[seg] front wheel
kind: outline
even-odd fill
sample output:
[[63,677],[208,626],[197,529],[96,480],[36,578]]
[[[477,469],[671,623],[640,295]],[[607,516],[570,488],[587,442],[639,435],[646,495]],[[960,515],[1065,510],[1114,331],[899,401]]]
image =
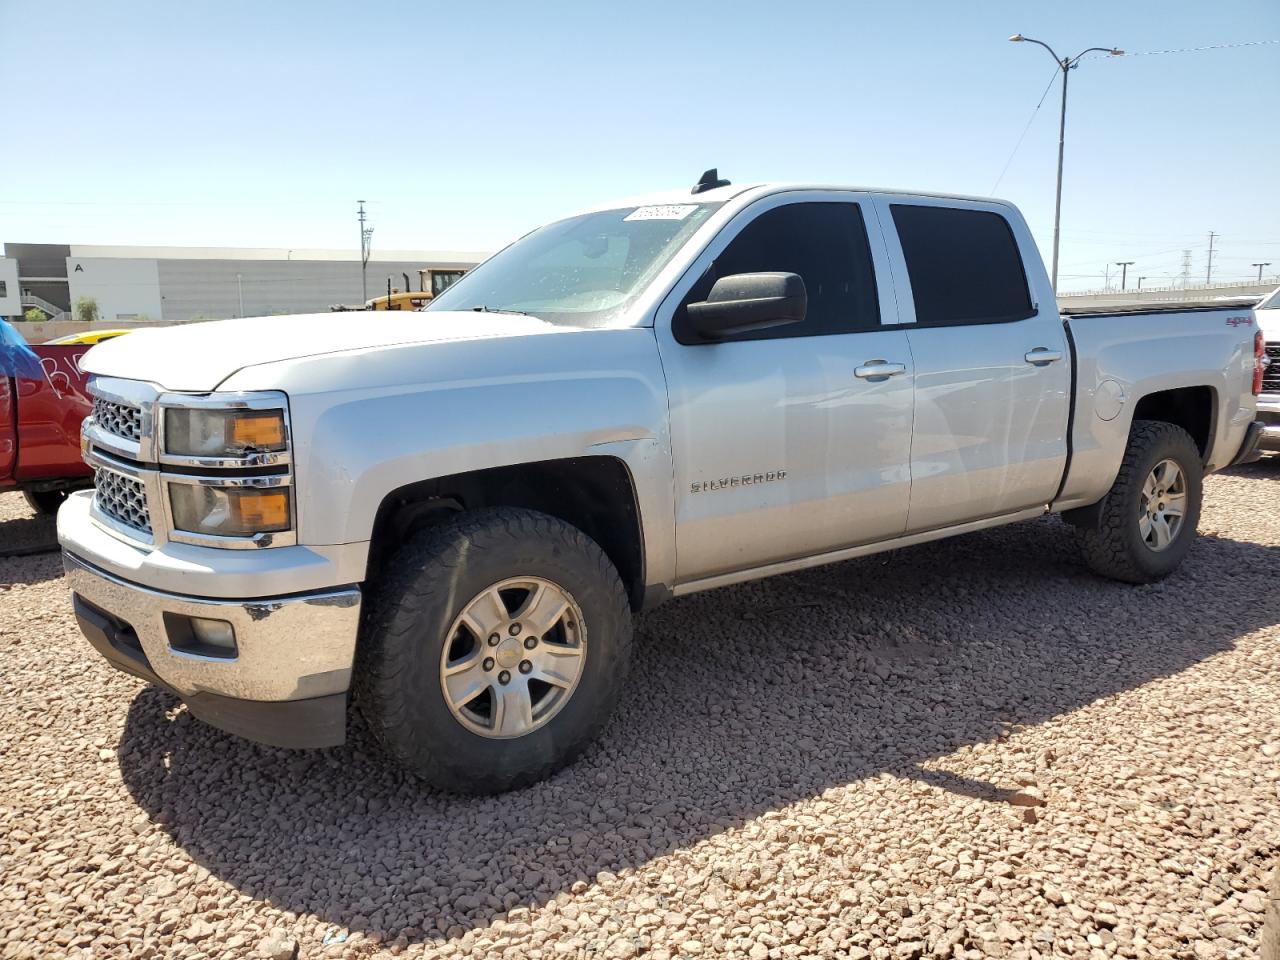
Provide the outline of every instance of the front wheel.
[[363,631],[356,680],[357,701],[380,743],[400,763],[440,788],[463,793],[496,793],[539,780],[573,760],[602,729],[616,703],[627,669],[631,644],[630,609],[618,574],[600,547],[578,529],[558,519],[528,510],[493,508],[468,513],[430,529],[405,546],[392,563],[385,581],[373,590]]
[[1203,466],[1198,448],[1189,434],[1179,426],[1161,421],[1135,421],[1121,467],[1112,487],[1100,503],[1071,513],[1066,518],[1077,526],[1085,560],[1093,571],[1107,577],[1131,583],[1151,583],[1169,575],[1182,563],[1194,540],[1201,509]]
[[49,516],[56,514],[61,505],[67,499],[67,491],[60,489],[33,491],[24,491],[24,497],[31,509],[40,515]]

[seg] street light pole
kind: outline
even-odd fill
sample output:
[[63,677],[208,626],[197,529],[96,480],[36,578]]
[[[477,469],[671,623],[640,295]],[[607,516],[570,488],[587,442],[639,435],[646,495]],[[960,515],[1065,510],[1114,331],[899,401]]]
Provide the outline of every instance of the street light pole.
[[1069,71],[1074,68],[1087,53],[1098,51],[1114,56],[1123,56],[1123,51],[1117,48],[1090,47],[1073,57],[1060,58],[1049,45],[1041,41],[1016,34],[1008,38],[1012,42],[1030,42],[1045,48],[1054,59],[1062,73],[1062,87],[1056,187],[1051,279],[1055,292],[1057,288],[1060,241],[1061,206],[1065,145],[1065,125],[1067,102],[1067,91]]
[[1137,279],[1137,290],[1141,292],[1142,286],[1142,282],[1149,277],[1143,276],[1139,276]]
[[1258,285],[1262,283],[1262,274],[1263,268],[1271,265],[1271,262],[1259,262],[1251,264],[1251,266],[1256,267],[1258,271],[1257,281]]
[[1132,261],[1116,262],[1117,265],[1122,267],[1122,276],[1121,289],[1123,292],[1126,288],[1127,276],[1127,267],[1134,264],[1133,260]]
[[244,317],[242,277],[238,272],[236,276],[238,289],[239,317]]

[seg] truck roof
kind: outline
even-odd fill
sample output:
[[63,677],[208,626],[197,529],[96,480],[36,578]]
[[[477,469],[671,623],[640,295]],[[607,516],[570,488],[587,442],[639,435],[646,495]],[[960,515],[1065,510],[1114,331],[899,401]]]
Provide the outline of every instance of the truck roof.
[[915,197],[997,203],[1012,206],[1010,202],[998,198],[923,190],[875,187],[860,185],[798,182],[760,182],[745,184],[731,184],[694,194],[687,188],[669,190],[624,198],[604,203],[594,204],[577,212],[584,213],[634,206],[681,204],[730,201],[750,192],[754,198],[782,192],[805,191],[846,191],[864,193],[875,193]]

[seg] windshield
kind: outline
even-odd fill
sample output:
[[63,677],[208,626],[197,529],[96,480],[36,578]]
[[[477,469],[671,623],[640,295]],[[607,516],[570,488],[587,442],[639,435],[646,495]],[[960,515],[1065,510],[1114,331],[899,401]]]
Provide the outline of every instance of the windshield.
[[1265,309],[1280,309],[1280,288],[1277,288],[1255,308],[1260,310]]
[[553,323],[576,326],[606,326],[630,306],[656,274],[721,203],[692,203],[621,208],[586,214],[550,224],[528,234],[465,275],[432,301],[427,310],[487,310],[525,313]]

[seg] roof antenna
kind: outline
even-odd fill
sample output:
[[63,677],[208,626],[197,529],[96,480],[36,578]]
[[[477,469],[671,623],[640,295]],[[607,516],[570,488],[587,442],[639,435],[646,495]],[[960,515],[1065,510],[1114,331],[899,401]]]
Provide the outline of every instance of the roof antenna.
[[717,168],[711,168],[703,173],[696,185],[692,188],[691,193],[695,195],[713,189],[730,185],[729,179],[719,179]]

